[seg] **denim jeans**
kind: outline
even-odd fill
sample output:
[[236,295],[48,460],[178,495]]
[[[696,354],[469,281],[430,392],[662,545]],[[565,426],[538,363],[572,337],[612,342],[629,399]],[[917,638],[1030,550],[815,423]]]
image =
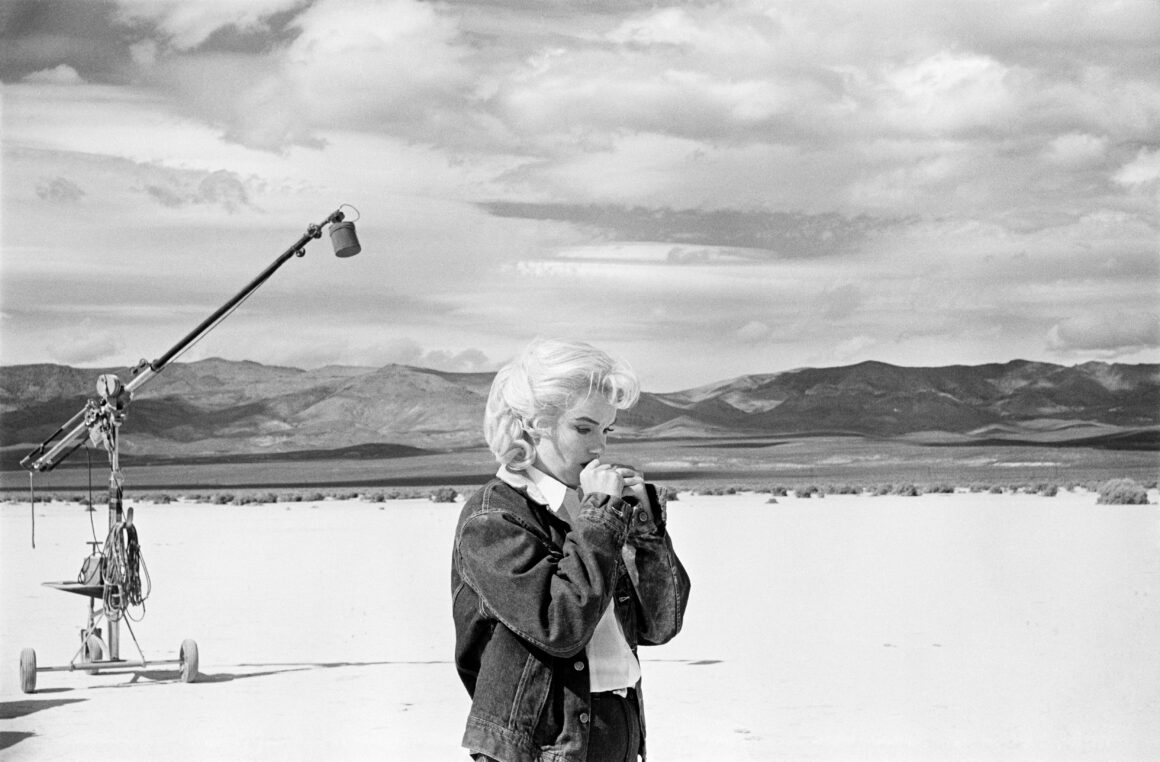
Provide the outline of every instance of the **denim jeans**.
[[[622,697],[614,693],[597,693],[591,695],[591,721],[586,762],[638,762],[641,743],[641,728],[639,715],[634,696]],[[483,754],[472,754],[474,762],[496,762],[493,758]]]

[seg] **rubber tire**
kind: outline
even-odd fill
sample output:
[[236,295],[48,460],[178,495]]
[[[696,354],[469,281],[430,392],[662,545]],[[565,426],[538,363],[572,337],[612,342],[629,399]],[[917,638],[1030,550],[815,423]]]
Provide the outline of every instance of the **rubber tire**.
[[198,676],[198,666],[199,658],[197,645],[195,641],[191,639],[187,639],[183,641],[180,650],[180,661],[181,681],[185,683],[191,683],[195,682]]
[[23,693],[28,694],[34,693],[36,688],[37,666],[35,650],[27,648],[22,650],[20,658],[20,669],[21,689]]

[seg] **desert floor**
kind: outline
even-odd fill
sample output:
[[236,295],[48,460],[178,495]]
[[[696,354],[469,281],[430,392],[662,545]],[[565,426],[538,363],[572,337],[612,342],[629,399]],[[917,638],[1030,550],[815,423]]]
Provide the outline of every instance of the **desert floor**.
[[[831,496],[821,499],[681,495],[668,511],[675,544],[694,582],[685,629],[670,645],[642,650],[651,760],[1160,760],[1160,506],[1097,506],[1094,493],[1061,493],[1057,496],[966,494],[907,497]],[[186,637],[198,642],[201,678],[191,685],[177,681],[177,666],[161,664],[95,675],[76,672],[40,672],[36,694],[20,693],[18,664],[21,648],[34,647],[40,666],[67,665],[77,648],[88,600],[40,584],[75,579],[93,532],[104,539],[107,515],[64,503],[37,504],[34,548],[29,504],[0,504],[0,745],[7,760],[467,760],[459,744],[468,702],[451,661],[449,547],[459,506],[411,499],[375,504],[354,500],[266,505],[135,504],[136,522],[153,588],[143,620],[132,626],[147,660],[173,660]],[[121,657],[137,657],[132,639],[122,627]]]

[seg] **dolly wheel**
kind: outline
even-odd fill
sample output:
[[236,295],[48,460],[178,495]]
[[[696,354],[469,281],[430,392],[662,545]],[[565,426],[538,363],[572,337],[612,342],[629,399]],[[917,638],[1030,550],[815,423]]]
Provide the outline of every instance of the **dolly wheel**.
[[180,659],[181,681],[187,683],[195,682],[198,676],[198,650],[196,642],[191,639],[187,639],[182,642],[180,653]]
[[27,648],[22,650],[20,658],[20,667],[21,689],[23,693],[30,694],[35,692],[36,686],[37,665],[35,652],[32,648]]

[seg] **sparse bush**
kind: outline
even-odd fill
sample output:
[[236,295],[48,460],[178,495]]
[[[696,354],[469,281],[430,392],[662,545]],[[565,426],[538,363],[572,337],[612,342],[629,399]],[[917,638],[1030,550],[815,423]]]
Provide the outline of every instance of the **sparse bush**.
[[222,505],[228,504],[234,501],[234,495],[230,493],[218,493],[213,496],[212,501],[213,504]]
[[796,497],[801,498],[810,498],[816,494],[820,497],[824,496],[820,488],[815,485],[806,486],[795,488],[794,492]]
[[895,488],[893,494],[900,496],[915,497],[919,496],[919,491],[915,485],[911,484],[903,484]]
[[440,487],[431,491],[429,498],[432,502],[443,503],[454,503],[458,495],[457,491],[450,487]]
[[774,497],[788,497],[788,491],[786,487],[778,485],[773,487],[769,489],[770,494]]
[[1000,495],[1004,493],[1003,487],[999,485],[994,485],[990,487],[989,492],[991,494],[998,494]]
[[1046,497],[1055,497],[1058,493],[1058,485],[1046,483],[1038,485],[1037,490],[1037,494]]
[[1143,505],[1149,503],[1147,493],[1144,487],[1134,480],[1129,478],[1122,478],[1109,480],[1101,485],[1098,491],[1097,504],[1116,505]]

